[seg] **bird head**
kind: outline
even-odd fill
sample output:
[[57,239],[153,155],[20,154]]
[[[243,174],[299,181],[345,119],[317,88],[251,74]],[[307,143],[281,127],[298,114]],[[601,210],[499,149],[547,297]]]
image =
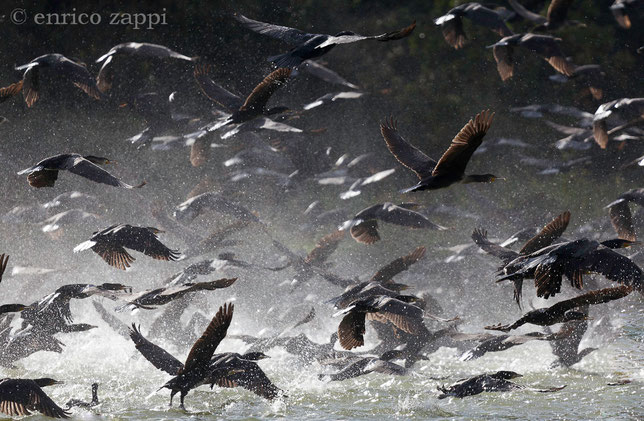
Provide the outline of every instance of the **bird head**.
[[510,380],[518,377],[522,377],[522,375],[518,373],[512,371],[508,371],[502,370],[494,374],[494,377],[501,379]]
[[34,379],[34,382],[40,387],[52,386],[53,385],[62,384],[65,382],[54,380],[56,379],[48,378],[40,378],[38,379]]
[[102,157],[95,156],[91,155],[86,155],[88,156],[84,156],[84,158],[93,163],[98,165],[102,165],[113,164],[114,162],[109,160],[109,159]]
[[271,357],[267,355],[262,352],[250,352],[245,354],[242,357],[242,359],[247,360],[256,361],[269,358]]
[[604,246],[613,249],[626,248],[630,247],[634,245],[639,245],[642,243],[639,241],[634,241],[616,238],[616,239],[607,240],[600,243]]
[[93,392],[98,390],[98,383],[93,383],[91,386]]

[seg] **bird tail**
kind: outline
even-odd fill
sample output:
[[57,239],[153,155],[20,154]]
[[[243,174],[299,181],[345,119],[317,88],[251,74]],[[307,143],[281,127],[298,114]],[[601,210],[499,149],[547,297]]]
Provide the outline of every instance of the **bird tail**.
[[286,53],[279,55],[268,57],[268,61],[273,62],[276,66],[281,68],[285,67],[290,68],[295,68],[299,66],[302,62],[302,58],[293,55],[292,56],[292,52]]

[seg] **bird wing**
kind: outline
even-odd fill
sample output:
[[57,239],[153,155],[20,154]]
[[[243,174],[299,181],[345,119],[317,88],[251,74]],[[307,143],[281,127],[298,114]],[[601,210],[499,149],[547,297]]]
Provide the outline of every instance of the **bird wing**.
[[632,217],[628,201],[621,201],[609,207],[609,214],[611,222],[620,239],[623,239],[631,241],[637,241],[637,236],[632,221]]
[[611,281],[634,287],[640,291],[644,291],[644,281],[643,283],[644,274],[637,264],[627,257],[607,248],[599,248],[588,255],[585,262],[588,262],[582,265],[589,271],[601,274]]
[[[509,5],[513,8],[515,12],[525,19],[535,23],[539,25],[546,23],[548,19],[541,15],[533,12],[529,10],[523,6],[516,0],[509,0]],[[550,8],[555,1],[556,0],[552,0]]]
[[23,97],[25,101],[27,106],[30,107],[36,102],[39,97],[39,69],[37,65],[33,65],[28,67],[25,72],[23,76]]
[[513,32],[508,28],[500,14],[490,8],[477,4],[471,4],[470,6],[465,8],[465,16],[469,18],[474,23],[478,25],[485,26],[503,37],[513,35]]
[[410,35],[416,27],[415,20],[412,24],[399,30],[371,36],[366,36],[357,34],[334,36],[327,36],[325,41],[315,47],[316,48],[322,48],[334,45],[351,43],[364,40],[374,40],[384,42],[401,39]]
[[426,333],[427,331],[422,319],[423,315],[422,309],[411,304],[406,303],[399,300],[387,297],[381,300],[377,307],[379,316],[382,316],[395,326],[404,331],[416,335]]
[[343,318],[338,327],[338,338],[340,343],[343,348],[349,350],[364,345],[365,321],[365,312],[349,311]]
[[0,411],[11,416],[19,416],[30,415],[30,410],[36,410],[47,416],[55,418],[69,418],[69,413],[60,408],[33,380],[25,379],[6,379],[0,385]]
[[384,222],[412,228],[445,229],[444,228],[432,222],[422,214],[406,207],[394,205],[390,203],[385,203],[376,213],[376,218]]
[[246,99],[240,110],[256,109],[264,109],[268,101],[275,91],[285,84],[293,70],[289,68],[280,68],[267,75],[262,82],[257,85]]
[[618,286],[620,287],[607,288],[590,292],[577,296],[577,297],[559,302],[550,307],[550,310],[556,310],[556,312],[562,314],[569,310],[582,306],[600,304],[622,298],[630,294],[633,289],[629,286]]
[[354,225],[350,229],[350,234],[357,242],[365,244],[372,244],[380,240],[379,232],[377,231],[378,227],[378,222],[374,219],[369,219],[371,220],[366,220]]
[[191,349],[186,360],[185,366],[183,371],[189,371],[199,366],[207,365],[212,357],[216,348],[226,335],[227,330],[231,323],[234,309],[234,305],[230,303],[222,306],[213,318],[201,337],[197,340]]
[[248,29],[263,35],[266,35],[271,37],[294,45],[301,44],[320,34],[312,34],[293,28],[271,24],[250,19],[240,14],[236,13],[232,16]]
[[363,372],[370,372],[374,371],[380,373],[390,375],[406,375],[410,373],[408,369],[397,364],[391,362],[378,359],[373,359],[364,367]]
[[337,84],[346,86],[352,89],[358,89],[358,86],[349,82],[338,74],[338,73],[328,68],[317,62],[310,60],[305,60],[298,68],[298,70],[305,70],[314,76],[319,78],[329,83]]
[[483,138],[489,129],[493,119],[494,113],[487,110],[478,114],[466,124],[454,138],[450,146],[440,159],[433,171],[431,175],[435,176],[450,173],[464,174],[466,166],[474,152],[482,142]]
[[98,254],[101,258],[111,266],[115,267],[122,270],[127,270],[135,260],[123,247],[99,243],[98,243],[91,247],[94,252]]
[[519,256],[519,254],[512,250],[507,248],[491,242],[487,237],[487,231],[482,229],[477,228],[473,231],[472,235],[472,239],[477,246],[485,252],[503,260],[505,262],[509,262],[513,260]]
[[2,277],[6,269],[8,263],[9,257],[9,255],[1,254],[0,257],[0,282],[2,281]]
[[98,87],[94,78],[85,67],[72,61],[67,59],[59,63],[60,68],[62,73],[66,75],[74,85],[84,91],[88,95],[96,99],[102,99],[102,94]]
[[467,37],[463,29],[462,17],[449,13],[435,20],[436,25],[440,25],[444,39],[452,47],[456,49],[462,48],[466,44]]
[[230,92],[224,88],[216,84],[209,76],[211,65],[207,64],[199,64],[195,66],[194,74],[197,84],[203,93],[212,101],[216,102],[229,111],[237,110],[242,104],[242,99],[238,96]]
[[564,22],[566,19],[568,11],[573,1],[574,0],[552,0],[548,8],[547,15],[547,20],[551,22]]
[[141,187],[146,183],[134,186],[124,183],[104,169],[84,158],[76,156],[72,156],[68,158],[69,165],[67,169],[72,173],[86,178],[92,181],[117,187],[121,187],[131,189]]
[[130,226],[126,226],[115,234],[115,240],[123,247],[138,251],[148,256],[158,260],[175,261],[181,256],[177,250],[171,250],[160,241],[156,235],[147,228]]
[[566,211],[555,218],[540,230],[541,231],[526,243],[518,253],[525,255],[531,254],[541,249],[550,245],[563,234],[569,224],[571,212]]
[[20,80],[20,81],[12,84],[6,87],[0,88],[0,103],[1,103],[12,97],[21,91],[23,87],[23,80]]
[[520,45],[521,45],[530,49],[541,56],[556,70],[566,76],[573,76],[575,69],[575,65],[568,60],[559,47],[558,43],[561,39],[543,35],[538,36],[533,34],[529,34],[521,38]]
[[393,118],[380,124],[381,133],[386,143],[389,150],[393,155],[401,164],[414,172],[421,180],[430,176],[437,162],[430,158],[421,151],[409,143],[398,133],[396,121]]
[[129,330],[130,336],[139,352],[151,363],[158,369],[174,376],[179,374],[184,367],[182,363],[162,348],[148,340],[141,334],[139,328],[134,324],[132,324],[132,328]]
[[399,257],[380,269],[370,278],[368,282],[374,282],[381,283],[389,281],[398,274],[408,269],[412,265],[421,259],[426,254],[426,249],[424,246],[420,246],[406,256]]
[[217,382],[218,386],[223,387],[231,388],[240,386],[264,398],[271,400],[277,397],[280,391],[265,374],[258,364],[253,361],[246,360],[236,357],[236,360],[230,365],[232,369],[238,369],[244,371],[230,375],[220,377]]
[[497,63],[497,69],[502,81],[505,81],[513,76],[514,63],[513,60],[513,47],[509,45],[495,45],[493,48],[493,53],[495,60]]
[[346,234],[344,230],[337,230],[332,233],[325,236],[320,240],[318,242],[313,250],[308,254],[304,260],[307,263],[315,266],[319,266],[326,262],[326,261],[335,251]]

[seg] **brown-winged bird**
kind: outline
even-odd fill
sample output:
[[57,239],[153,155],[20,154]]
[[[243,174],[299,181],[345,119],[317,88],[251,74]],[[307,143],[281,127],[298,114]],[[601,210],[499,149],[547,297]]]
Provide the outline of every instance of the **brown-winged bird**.
[[174,261],[178,260],[181,256],[178,250],[172,250],[159,241],[157,234],[163,231],[153,227],[141,227],[124,224],[119,225],[114,225],[101,231],[95,232],[89,240],[82,243],[74,248],[74,252],[78,252],[91,249],[110,265],[123,270],[129,267],[135,259],[125,250],[126,248],[138,251],[157,260]]
[[65,170],[88,179],[94,182],[130,189],[139,188],[146,184],[145,182],[135,186],[124,183],[107,171],[97,166],[113,163],[109,159],[90,155],[84,156],[73,153],[61,154],[46,158],[33,166],[17,173],[19,175],[27,174],[27,179],[30,185],[37,188],[46,187],[53,187],[58,177],[58,172]]
[[555,30],[563,26],[581,26],[585,27],[586,25],[577,21],[567,19],[568,10],[574,1],[575,0],[552,0],[548,8],[546,17],[530,11],[523,6],[516,0],[509,0],[510,5],[514,10],[518,14],[526,20],[533,22],[538,25],[532,31]]
[[514,51],[516,47],[523,47],[535,53],[540,56],[550,64],[556,71],[570,77],[575,73],[575,65],[569,61],[561,50],[559,46],[561,39],[546,35],[541,35],[529,33],[527,34],[517,34],[506,37],[487,48],[493,48],[494,57],[497,63],[497,69],[502,80],[505,81],[512,77],[514,73]]
[[398,132],[395,121],[392,120],[381,124],[381,133],[390,151],[401,164],[414,172],[420,180],[415,186],[403,189],[402,193],[424,190],[433,190],[447,187],[455,183],[494,182],[498,178],[492,174],[474,175],[465,175],[465,169],[473,153],[481,144],[485,135],[491,126],[494,114],[488,110],[478,114],[465,125],[454,138],[449,147],[437,163],[404,139]]
[[15,68],[18,70],[24,70],[22,90],[25,101],[29,108],[38,100],[40,87],[39,76],[41,69],[47,69],[68,80],[75,86],[82,90],[88,95],[96,99],[101,99],[102,95],[97,86],[94,78],[89,72],[85,66],[69,59],[61,54],[47,54],[36,58],[24,65]]
[[463,47],[466,42],[467,37],[463,29],[463,25],[462,18],[467,18],[474,24],[487,27],[502,37],[510,36],[514,33],[507,27],[501,14],[494,10],[475,2],[470,2],[456,6],[444,15],[434,20],[435,24],[441,27],[445,41],[452,47],[456,49]]
[[629,205],[631,202],[643,207],[644,207],[644,188],[630,190],[620,195],[617,199],[606,206],[609,210],[609,214],[612,224],[620,239],[635,241],[637,240],[637,235],[632,220],[632,216]]
[[12,416],[26,416],[31,415],[31,411],[37,411],[48,417],[59,418],[69,418],[69,414],[55,403],[41,388],[43,387],[63,383],[49,378],[33,379],[17,379],[5,378],[0,381],[0,412]]

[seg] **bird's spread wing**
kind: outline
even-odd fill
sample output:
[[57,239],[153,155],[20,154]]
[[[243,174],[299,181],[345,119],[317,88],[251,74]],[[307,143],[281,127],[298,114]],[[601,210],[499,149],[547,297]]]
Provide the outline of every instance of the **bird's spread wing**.
[[324,48],[332,45],[352,43],[364,40],[375,40],[383,42],[402,39],[410,35],[416,27],[416,23],[414,21],[412,24],[398,31],[394,31],[372,36],[365,36],[357,34],[350,35],[330,36],[322,43],[316,46],[315,48]]
[[82,90],[88,95],[96,99],[102,99],[102,94],[98,88],[96,81],[86,68],[70,60],[66,60],[61,63],[61,70],[70,80],[75,86]]
[[450,146],[440,159],[433,171],[432,175],[436,176],[447,173],[451,173],[464,174],[466,166],[474,152],[482,142],[483,138],[489,129],[495,114],[487,110],[476,115],[474,119],[469,121],[454,138]]
[[[525,19],[538,24],[543,24],[549,20],[539,14],[533,12],[527,9],[523,6],[516,0],[509,0],[510,5],[514,10],[518,14]],[[552,0],[550,8],[551,7],[554,2]]]
[[373,282],[382,283],[388,281],[401,272],[405,271],[412,265],[421,259],[426,254],[426,249],[424,246],[420,246],[408,255],[397,258],[376,272],[368,282]]
[[229,111],[239,109],[243,103],[241,98],[218,85],[209,77],[211,66],[206,64],[199,64],[195,66],[194,72],[194,76],[201,91],[211,100],[219,104]]
[[402,206],[393,205],[389,203],[384,205],[377,213],[376,215],[378,219],[384,222],[407,227],[414,228],[421,228],[441,230],[445,228],[436,224],[435,224],[423,215],[415,211]]
[[553,22],[561,22],[565,21],[567,16],[568,10],[572,4],[573,0],[552,0],[549,5],[547,13],[547,17],[548,21]]
[[589,271],[601,274],[611,281],[634,287],[640,291],[644,291],[644,274],[637,264],[627,257],[607,248],[599,248],[591,253],[587,258],[587,263],[583,266]]
[[565,311],[573,309],[577,307],[583,306],[600,304],[622,298],[630,294],[633,289],[629,286],[618,286],[620,287],[609,288],[593,291],[578,296],[574,298],[558,302],[551,307],[552,310],[557,309],[557,312],[565,313]]
[[378,308],[378,314],[386,319],[398,328],[408,333],[419,335],[428,332],[422,320],[423,312],[419,307],[391,298],[386,298]]
[[0,257],[0,282],[2,281],[2,277],[6,269],[8,263],[9,257],[9,255],[1,254]]
[[313,250],[305,257],[305,262],[315,266],[319,266],[326,262],[326,261],[334,252],[345,235],[345,230],[337,230],[332,233],[325,236],[320,240],[318,242]]
[[96,253],[107,263],[112,266],[122,270],[127,270],[135,260],[135,258],[128,253],[123,247],[104,244],[97,244],[92,247],[92,250]]
[[148,256],[158,260],[175,261],[180,258],[180,253],[176,250],[171,250],[160,241],[155,234],[146,228],[138,227],[133,227],[127,226],[119,232],[119,237],[122,246],[143,253]]
[[23,86],[23,82],[22,80],[20,81],[12,84],[6,87],[0,88],[0,103],[1,103],[12,97],[17,94],[22,90]]
[[255,87],[242,106],[240,110],[254,109],[259,110],[264,109],[268,101],[275,91],[285,84],[293,70],[289,68],[279,68],[271,73],[259,84]]
[[398,133],[396,121],[392,119],[380,124],[381,133],[386,143],[389,150],[400,163],[414,172],[421,179],[429,177],[436,166],[436,162],[421,151],[409,143]]
[[472,234],[472,239],[477,246],[481,249],[487,253],[492,255],[506,262],[510,262],[519,256],[519,254],[512,250],[494,243],[493,243],[488,239],[486,230],[476,228]]
[[619,238],[631,241],[636,241],[637,239],[636,233],[633,225],[631,212],[630,210],[628,201],[621,201],[609,207],[609,214],[611,222],[618,235]]
[[39,97],[39,69],[37,65],[35,65],[27,68],[23,76],[23,96],[27,106],[30,107],[36,102]]
[[262,35],[266,35],[271,37],[294,45],[301,44],[319,34],[310,34],[298,29],[262,22],[250,19],[240,14],[235,13],[234,18],[247,28]]
[[72,157],[68,158],[72,161],[67,169],[72,173],[79,175],[95,182],[109,185],[117,187],[121,187],[129,189],[141,187],[146,183],[134,186],[124,183],[110,173],[84,158],[80,157]]
[[135,344],[137,350],[151,363],[158,369],[163,371],[173,376],[178,374],[183,368],[183,364],[178,360],[162,348],[146,339],[140,332],[136,325],[132,323],[132,327],[130,330],[130,336]]
[[344,317],[340,323],[338,329],[338,338],[340,343],[343,348],[349,350],[364,345],[365,321],[365,313],[353,311],[349,311]]
[[450,46],[456,49],[460,49],[465,45],[467,38],[463,28],[463,23],[461,17],[453,14],[447,14],[435,20],[436,24],[441,26],[442,33],[445,40]]
[[258,365],[253,361],[244,360],[238,358],[236,362],[231,364],[231,368],[242,370],[241,372],[225,376],[220,377],[217,382],[218,386],[231,388],[240,386],[264,398],[271,400],[278,396],[280,389],[275,386]]
[[185,364],[184,371],[189,371],[199,366],[207,365],[212,357],[216,348],[226,335],[227,330],[231,323],[234,309],[234,305],[230,303],[221,307],[208,326],[202,335],[195,343],[191,349]]
[[378,222],[374,219],[366,220],[354,225],[350,229],[350,234],[357,242],[365,244],[372,244],[380,240],[379,232],[377,231],[378,227]]
[[536,36],[531,34],[523,37],[520,43],[521,45],[530,49],[540,55],[556,70],[566,76],[573,76],[575,69],[575,65],[568,60],[559,47],[558,43],[559,39],[547,36]]
[[493,48],[493,53],[495,60],[497,63],[497,69],[500,76],[503,81],[507,80],[513,76],[514,65],[513,60],[513,47],[508,45],[495,45]]
[[552,221],[542,228],[540,232],[526,243],[522,248],[519,253],[525,255],[531,254],[541,249],[550,245],[563,234],[569,224],[571,212],[567,211],[555,217]]
[[30,410],[36,410],[47,416],[54,418],[69,418],[69,413],[60,408],[33,380],[23,379],[9,379],[3,381],[0,385],[0,411],[11,416],[20,416],[31,415]]

